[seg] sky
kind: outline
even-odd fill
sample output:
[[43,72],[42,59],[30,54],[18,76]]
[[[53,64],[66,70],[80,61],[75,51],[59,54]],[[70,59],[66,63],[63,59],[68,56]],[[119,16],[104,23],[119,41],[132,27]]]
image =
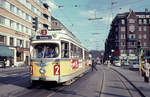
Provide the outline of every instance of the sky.
[[[52,16],[53,16],[65,25],[77,38],[81,41],[82,45],[90,50],[104,50],[105,46],[105,41],[109,33],[110,27],[111,22],[114,17],[119,13],[129,12],[129,9],[131,9],[136,12],[146,11],[145,10],[145,8],[148,8],[150,12],[150,0],[52,0],[54,1],[51,0],[53,3],[51,4],[52,12],[51,11]],[[101,18],[103,19],[91,20],[87,20],[90,18],[96,18]],[[62,7],[57,7],[60,6]]]

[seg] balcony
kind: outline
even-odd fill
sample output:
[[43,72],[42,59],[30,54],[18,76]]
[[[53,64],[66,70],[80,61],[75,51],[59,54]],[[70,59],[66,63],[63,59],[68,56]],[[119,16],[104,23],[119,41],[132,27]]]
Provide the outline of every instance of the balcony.
[[129,41],[136,41],[136,38],[128,38]]

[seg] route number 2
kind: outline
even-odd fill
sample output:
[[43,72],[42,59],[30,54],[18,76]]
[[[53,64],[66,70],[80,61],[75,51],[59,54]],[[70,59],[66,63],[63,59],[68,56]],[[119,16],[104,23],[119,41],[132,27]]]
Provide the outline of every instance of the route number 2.
[[60,65],[56,64],[55,66],[54,64],[54,75],[60,75]]

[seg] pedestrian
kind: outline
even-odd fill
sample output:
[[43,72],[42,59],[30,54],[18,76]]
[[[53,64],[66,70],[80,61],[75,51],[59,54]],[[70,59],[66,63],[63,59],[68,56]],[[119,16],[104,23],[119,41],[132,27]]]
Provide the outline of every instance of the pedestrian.
[[7,59],[8,58],[4,57],[3,62],[3,67],[6,68],[6,65]]
[[110,68],[110,64],[111,64],[110,60],[108,60],[107,65],[108,68]]
[[148,83],[149,83],[149,73],[150,65],[147,60],[146,58],[144,61],[144,63],[142,67],[142,71],[144,71],[144,81]]
[[94,68],[97,72],[96,64],[95,60],[92,60],[92,64],[91,68],[92,66],[92,72]]

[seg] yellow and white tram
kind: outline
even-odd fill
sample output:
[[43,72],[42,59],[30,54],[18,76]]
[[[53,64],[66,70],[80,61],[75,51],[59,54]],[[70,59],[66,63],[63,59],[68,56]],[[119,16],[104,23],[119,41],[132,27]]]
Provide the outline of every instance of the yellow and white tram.
[[[51,81],[56,81],[57,83],[61,83],[66,82],[72,79],[89,70],[89,57],[87,49],[86,50],[83,46],[82,48],[80,41],[71,33],[64,30],[54,31],[52,31],[42,30],[40,34],[36,35],[31,41],[31,46],[30,50],[31,54],[31,82],[36,81],[34,80]],[[48,49],[53,49],[53,56],[49,56],[47,52],[51,50]]]

